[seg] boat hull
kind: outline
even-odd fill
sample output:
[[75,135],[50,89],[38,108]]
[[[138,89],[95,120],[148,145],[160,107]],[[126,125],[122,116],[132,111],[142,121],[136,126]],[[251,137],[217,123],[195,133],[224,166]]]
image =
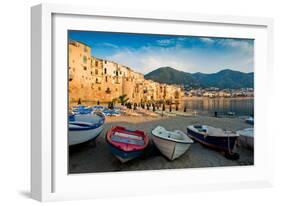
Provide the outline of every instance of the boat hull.
[[239,145],[240,145],[249,149],[253,149],[254,147],[254,129],[252,128],[245,128],[247,129],[237,131],[237,132],[239,135]]
[[103,129],[103,125],[102,125],[98,127],[93,129],[75,130],[69,130],[68,137],[68,145],[70,146],[79,144],[92,140],[96,139],[102,131]]
[[191,144],[192,143],[181,143],[169,140],[163,139],[153,135],[153,137],[152,138],[154,143],[161,153],[170,160],[174,160],[180,157],[181,156],[190,148]]
[[123,163],[124,163],[128,161],[138,157],[142,155],[143,153],[143,151],[126,152],[117,148],[114,146],[110,144],[109,145],[109,149],[113,155]]
[[198,133],[188,128],[187,129],[187,134],[193,139],[211,148],[229,153],[233,151],[234,147],[235,147],[238,136],[223,137],[219,136],[221,137],[206,135],[206,136],[200,133]]
[[240,144],[245,147],[251,149],[255,148],[254,147],[254,138],[246,136],[240,135],[239,140]]

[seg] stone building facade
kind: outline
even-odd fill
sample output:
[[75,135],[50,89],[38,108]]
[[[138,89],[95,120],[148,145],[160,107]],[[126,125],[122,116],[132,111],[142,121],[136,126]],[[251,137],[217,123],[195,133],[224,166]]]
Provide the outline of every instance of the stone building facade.
[[160,84],[160,83],[145,79],[143,74],[136,72],[130,68],[107,60],[97,58],[91,55],[91,48],[85,44],[77,41],[70,41],[68,44],[69,58],[68,56],[69,65],[69,102],[75,102],[81,99],[82,101],[109,102],[117,99],[122,95],[127,95],[129,102],[136,103],[151,101],[166,100],[173,101],[180,100],[184,94],[180,87],[176,85]]

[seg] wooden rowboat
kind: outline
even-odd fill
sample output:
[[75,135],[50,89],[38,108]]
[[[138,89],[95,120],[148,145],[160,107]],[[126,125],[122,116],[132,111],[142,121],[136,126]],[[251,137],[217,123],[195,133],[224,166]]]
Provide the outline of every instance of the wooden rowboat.
[[204,145],[217,150],[227,152],[225,153],[232,154],[234,148],[236,144],[237,140],[239,136],[236,132],[223,130],[219,128],[212,127],[207,125],[191,125],[187,127],[187,132],[188,136]]
[[104,121],[105,121],[104,116],[102,116],[98,114],[90,115],[92,114],[88,114],[84,115],[71,115],[69,116],[68,129],[68,145],[70,146],[75,145],[96,139],[103,129]]
[[114,156],[115,156],[123,163],[135,158],[143,154],[149,142],[149,139],[143,131],[137,130],[133,131],[120,126],[115,126],[117,127],[113,127],[107,132],[106,139],[110,150]]
[[189,138],[186,134],[179,130],[171,131],[166,130],[164,127],[158,126],[153,130],[152,131],[153,137],[153,141],[156,146],[164,156],[168,158],[169,160],[173,160],[178,158],[184,154],[189,148],[193,142],[193,140]]

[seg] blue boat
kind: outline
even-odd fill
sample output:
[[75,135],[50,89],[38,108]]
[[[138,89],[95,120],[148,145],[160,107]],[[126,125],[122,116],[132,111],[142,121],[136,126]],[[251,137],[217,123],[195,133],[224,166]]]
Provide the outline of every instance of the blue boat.
[[93,140],[97,138],[101,132],[102,132],[105,119],[103,115],[101,114],[93,114],[95,115],[89,114],[83,115],[71,115],[69,116],[68,129],[68,145],[70,146],[75,145],[86,142],[90,140]]
[[90,113],[94,110],[90,107],[87,107],[83,105],[76,105],[78,106],[73,106],[72,108],[72,112],[75,114],[92,114]]
[[237,141],[239,136],[236,132],[223,130],[222,129],[209,126],[205,125],[191,125],[187,127],[187,134],[188,136],[204,145],[217,150],[225,152],[228,154],[232,154]]
[[104,106],[98,105],[94,105],[96,106],[92,106],[92,110],[95,111],[102,111],[106,109],[106,107]]
[[105,116],[119,116],[120,115],[120,111],[116,110],[112,109],[114,110],[110,109],[106,109],[102,111]]

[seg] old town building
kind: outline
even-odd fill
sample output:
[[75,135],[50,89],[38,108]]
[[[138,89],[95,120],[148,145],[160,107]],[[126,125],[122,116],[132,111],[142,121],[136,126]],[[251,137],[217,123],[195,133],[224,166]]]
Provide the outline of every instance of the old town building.
[[70,41],[68,45],[69,57],[68,56],[69,66],[69,99],[71,103],[80,100],[85,101],[104,102],[108,102],[116,100],[122,95],[126,95],[130,102],[135,103],[150,101],[166,100],[173,101],[181,99],[183,95],[181,88],[176,85],[160,84],[160,83],[145,79],[143,74],[136,72],[132,69],[123,65],[118,64],[112,61],[97,58],[91,55],[91,48],[85,44],[77,41]]

